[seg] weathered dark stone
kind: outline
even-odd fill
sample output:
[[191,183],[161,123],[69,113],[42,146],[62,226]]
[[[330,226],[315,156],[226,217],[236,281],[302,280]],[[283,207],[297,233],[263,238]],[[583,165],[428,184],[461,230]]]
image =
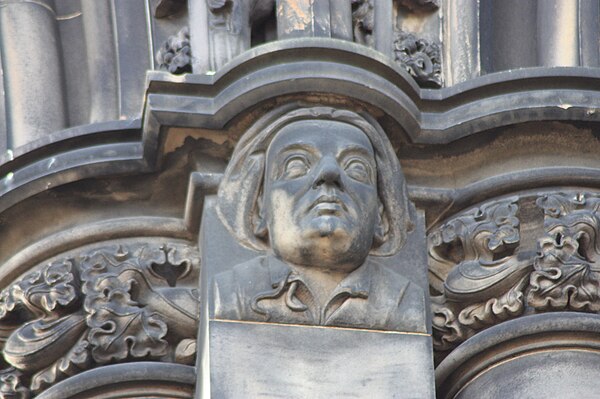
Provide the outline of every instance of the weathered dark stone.
[[242,244],[258,250],[266,250],[266,257],[258,257],[215,276],[213,294],[214,317],[219,319],[341,326],[385,330],[424,332],[424,308],[419,318],[419,306],[424,303],[424,292],[402,276],[367,258],[369,254],[380,256],[395,254],[404,244],[410,224],[407,199],[402,181],[400,167],[381,129],[355,113],[326,107],[315,107],[295,110],[257,123],[240,141],[220,186],[218,212],[225,225]]
[[499,324],[468,340],[444,360],[437,368],[436,375],[438,389],[437,393],[439,398],[477,398],[481,397],[498,398],[507,396],[524,397],[528,396],[553,397],[594,396],[598,388],[598,369],[593,366],[598,360],[598,345],[597,332],[600,321],[597,315],[559,312],[561,313],[535,315]]
[[[225,396],[245,383],[293,396],[284,381],[298,384],[302,396],[433,397],[432,351],[437,365],[437,397],[596,397],[595,355],[599,302],[600,97],[596,88],[600,80],[600,6],[595,1],[387,0],[35,0],[0,0],[0,398],[62,397],[210,397],[207,381],[227,380]],[[349,160],[339,152],[353,146],[363,148]],[[322,366],[314,362],[314,352],[325,352]],[[308,205],[317,211],[294,216]],[[410,375],[410,383],[388,375]],[[295,370],[292,378],[279,370]],[[341,368],[326,366],[337,359]]]
[[306,326],[275,324],[226,322],[214,320],[210,322],[211,340],[211,368],[210,389],[212,398],[238,398],[242,396],[271,398],[283,396],[291,398],[366,397],[403,397],[434,398],[433,370],[429,350],[431,337],[415,334],[380,333],[369,330],[319,328]]

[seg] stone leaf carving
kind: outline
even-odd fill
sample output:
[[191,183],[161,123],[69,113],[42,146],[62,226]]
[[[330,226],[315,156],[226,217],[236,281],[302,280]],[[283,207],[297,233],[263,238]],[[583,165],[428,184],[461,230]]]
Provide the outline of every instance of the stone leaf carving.
[[156,55],[156,59],[159,69],[167,70],[169,72],[175,74],[191,73],[192,71],[189,29],[186,27],[179,31],[177,35],[172,36],[161,46]]
[[517,198],[511,198],[506,200],[484,205],[465,214],[452,219],[430,233],[428,243],[430,259],[435,263],[437,268],[444,268],[450,271],[445,277],[443,290],[447,296],[458,299],[466,296],[472,299],[481,299],[480,293],[499,284],[504,284],[507,276],[512,276],[512,282],[519,280],[519,275],[513,276],[523,265],[519,263],[515,263],[511,256],[518,246],[520,240]]
[[33,377],[31,383],[31,390],[34,392],[39,392],[56,382],[74,375],[91,367],[92,361],[89,344],[87,340],[81,338],[74,346],[70,348],[66,355],[61,357],[51,365],[36,373]]
[[598,234],[599,226],[600,194],[568,192],[539,196],[535,202],[543,217],[543,231],[537,239],[537,253],[519,254],[518,249],[520,238],[517,199],[488,203],[476,210],[455,217],[429,234],[430,271],[444,282],[440,285],[434,282],[434,288],[442,294],[432,299],[434,342],[436,350],[443,351],[450,349],[481,330],[507,319],[530,313],[553,311],[575,311],[596,313],[600,311],[600,246]]
[[197,303],[198,254],[194,248],[180,242],[160,243],[150,238],[151,243],[136,242],[100,246],[50,263],[15,282],[0,293],[0,327],[4,330],[12,330],[3,348],[4,361],[14,368],[5,370],[0,390],[17,390],[16,381],[24,381],[27,390],[37,393],[60,380],[100,365],[123,361],[145,360],[193,362],[197,324]]
[[442,297],[435,298],[432,303],[433,325],[433,335],[434,349],[443,351],[451,349],[483,329],[508,319],[521,315],[525,309],[525,302],[524,289],[527,285],[527,276],[525,276],[505,293],[482,302],[474,303],[461,309],[459,304],[453,304],[446,302],[446,298]]
[[11,368],[0,371],[0,399],[30,399],[30,394],[29,389],[24,386],[22,380],[22,373],[17,370],[13,368]]
[[600,312],[600,266],[597,262],[600,258],[600,245],[598,238],[600,198],[580,193],[575,195],[562,194],[540,197],[537,202],[538,206],[544,210],[546,235],[539,240],[540,252],[534,262],[534,270],[531,275],[531,289],[528,296],[528,301],[531,306],[540,310],[570,310],[590,312]]
[[421,86],[430,87],[442,87],[441,53],[439,44],[416,36],[414,34],[402,31],[397,31],[395,35],[393,48],[395,61],[401,64],[407,71]]
[[31,274],[4,290],[0,294],[0,320],[10,317],[15,311],[24,311],[34,315],[47,315],[53,312],[58,308],[62,308],[72,304],[78,297],[78,290],[74,283],[74,277],[72,273],[72,263],[69,259],[51,263],[41,271],[36,272]]
[[528,272],[531,268],[531,262],[519,260],[515,255],[520,239],[517,197],[484,205],[452,219],[429,234],[429,255],[432,269],[442,276],[443,284],[438,290],[443,294],[432,299],[434,343],[437,350],[446,350],[465,340],[479,330],[522,313],[525,307],[523,290]]

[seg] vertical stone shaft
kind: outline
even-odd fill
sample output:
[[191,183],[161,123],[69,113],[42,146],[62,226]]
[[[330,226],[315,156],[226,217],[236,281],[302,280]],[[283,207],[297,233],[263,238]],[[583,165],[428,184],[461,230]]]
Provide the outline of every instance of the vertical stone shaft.
[[541,66],[578,66],[580,59],[579,29],[578,0],[546,0],[537,2],[537,12],[538,64]]
[[108,0],[81,0],[85,40],[88,57],[89,82],[91,102],[89,119],[90,123],[118,119],[119,112],[117,78],[115,43],[112,22],[111,8]]
[[206,0],[189,0],[190,19],[194,21],[190,28],[190,34],[193,58],[192,65],[194,73],[205,73],[209,71],[216,71],[235,56],[250,48],[251,40],[250,17],[249,1],[236,1],[228,2],[221,6],[212,8]]
[[67,119],[65,102],[60,43],[58,36],[55,15],[52,0],[39,0],[35,2],[8,0],[0,0],[0,47],[2,57],[7,106],[8,139],[10,148],[18,147],[44,137],[48,133],[65,128]]
[[481,71],[480,66],[480,46],[479,27],[480,21],[478,0],[455,0],[442,3],[444,8],[444,14],[446,21],[446,26],[443,33],[444,62],[443,62],[445,82],[448,86],[464,81],[468,80],[480,75]]
[[598,1],[592,0],[579,0],[579,23],[580,57],[580,66],[589,67],[597,67],[600,63],[600,51],[598,37],[600,37],[600,5]]
[[394,18],[393,5],[393,0],[379,0],[374,2],[374,29],[375,49],[388,56],[392,56],[393,42],[393,22]]
[[305,37],[320,37],[337,38],[347,40],[352,40],[352,13],[350,1],[344,0],[278,0],[276,7],[278,39]]
[[331,35],[331,37],[346,40],[353,41],[352,11],[351,2],[347,0],[330,0]]

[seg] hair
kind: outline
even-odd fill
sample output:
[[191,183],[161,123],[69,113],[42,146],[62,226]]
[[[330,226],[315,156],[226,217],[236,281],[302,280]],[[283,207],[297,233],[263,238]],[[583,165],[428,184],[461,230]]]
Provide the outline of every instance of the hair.
[[256,215],[258,211],[258,202],[262,189],[265,171],[265,154],[272,140],[278,131],[291,123],[304,120],[326,120],[343,122],[357,127],[367,135],[374,149],[377,166],[377,176],[378,196],[383,208],[383,215],[388,227],[381,244],[371,249],[370,254],[377,256],[386,256],[394,254],[401,248],[412,225],[409,214],[405,180],[397,157],[384,131],[372,117],[347,110],[328,107],[292,108],[288,106],[273,111],[259,119],[242,137],[235,148],[219,188],[217,211],[219,217],[231,234],[239,240],[242,245],[255,250],[266,250],[269,246],[267,242],[255,234]]

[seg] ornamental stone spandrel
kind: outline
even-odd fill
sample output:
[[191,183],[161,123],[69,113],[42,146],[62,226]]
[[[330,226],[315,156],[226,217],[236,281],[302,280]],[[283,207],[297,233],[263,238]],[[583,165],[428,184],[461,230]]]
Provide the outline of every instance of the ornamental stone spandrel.
[[[51,387],[60,395],[59,382],[80,376],[79,385],[95,386],[94,378],[101,378],[103,366],[145,361],[163,363],[168,373],[169,364],[192,365],[195,359],[198,312],[198,250],[184,241],[165,238],[145,238],[141,239],[126,239],[95,244],[60,255],[26,274],[0,292],[0,329],[4,337],[0,397],[25,399],[39,395],[47,395],[44,391]],[[95,377],[83,377],[93,371],[98,371]],[[65,381],[64,389],[69,388],[69,381]],[[59,397],[72,397],[64,393]]]

